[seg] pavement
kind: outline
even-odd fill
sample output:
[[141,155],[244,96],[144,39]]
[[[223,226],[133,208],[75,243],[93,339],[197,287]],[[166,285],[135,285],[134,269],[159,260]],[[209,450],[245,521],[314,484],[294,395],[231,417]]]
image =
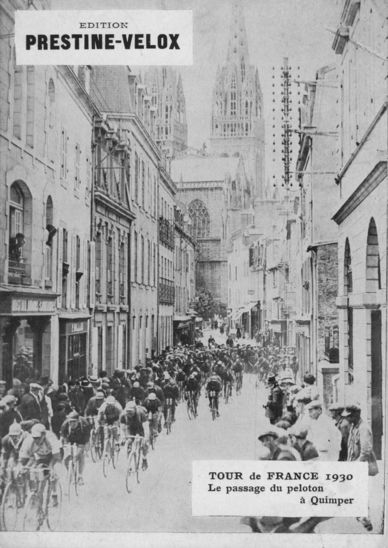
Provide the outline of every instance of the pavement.
[[[150,450],[148,458],[149,470],[140,473],[140,482],[129,495],[125,487],[126,458],[121,453],[116,470],[111,469],[107,479],[103,475],[101,462],[97,463],[87,460],[84,477],[85,483],[78,498],[69,502],[65,499],[61,531],[126,532],[156,532],[247,533],[251,530],[241,523],[239,517],[192,517],[191,512],[191,480],[193,460],[221,459],[255,460],[263,448],[256,438],[268,423],[262,405],[267,400],[263,385],[257,383],[254,375],[245,375],[242,393],[238,396],[234,395],[228,404],[220,403],[220,417],[212,422],[207,400],[201,395],[198,418],[190,421],[184,405],[180,404],[176,412],[176,419],[169,437],[163,431],[158,438],[155,450]],[[374,532],[379,532],[382,524],[384,498],[383,471],[374,478],[370,478],[370,516],[374,526]],[[316,533],[366,533],[365,529],[353,518],[335,518],[324,522],[317,527]],[[225,336],[213,331],[216,341],[224,342]],[[210,333],[206,332],[203,337],[206,341]],[[240,339],[241,344],[246,343],[247,339]]]

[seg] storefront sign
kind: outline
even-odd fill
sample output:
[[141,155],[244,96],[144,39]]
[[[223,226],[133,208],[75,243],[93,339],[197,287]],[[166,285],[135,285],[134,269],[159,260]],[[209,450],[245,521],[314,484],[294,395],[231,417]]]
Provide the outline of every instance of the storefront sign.
[[87,322],[81,321],[77,322],[74,322],[70,323],[70,329],[71,333],[77,333],[87,331]]
[[11,313],[40,313],[45,314],[50,313],[54,313],[56,308],[55,305],[55,300],[44,300],[37,298],[13,298],[11,306]]

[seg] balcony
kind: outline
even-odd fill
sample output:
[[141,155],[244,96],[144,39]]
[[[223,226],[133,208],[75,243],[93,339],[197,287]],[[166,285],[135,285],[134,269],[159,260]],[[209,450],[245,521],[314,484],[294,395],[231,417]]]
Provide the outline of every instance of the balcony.
[[16,285],[31,285],[31,279],[26,276],[26,264],[24,261],[20,260],[9,259],[8,266],[8,283]]
[[159,291],[158,293],[159,303],[163,304],[172,305],[174,304],[174,299],[175,293],[174,282],[160,277],[159,284]]
[[169,248],[173,250],[175,245],[174,240],[174,224],[169,221],[163,217],[159,217],[159,239],[162,244]]

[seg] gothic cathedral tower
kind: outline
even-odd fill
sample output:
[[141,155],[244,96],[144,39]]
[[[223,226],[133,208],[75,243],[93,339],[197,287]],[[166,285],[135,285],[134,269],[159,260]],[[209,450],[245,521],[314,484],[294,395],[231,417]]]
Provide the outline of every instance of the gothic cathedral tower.
[[210,146],[213,154],[228,156],[242,155],[250,181],[252,197],[257,199],[264,198],[264,134],[263,101],[258,72],[257,68],[250,64],[246,31],[243,13],[239,2],[233,1],[232,16],[226,62],[222,67],[218,67],[212,100],[212,117]]

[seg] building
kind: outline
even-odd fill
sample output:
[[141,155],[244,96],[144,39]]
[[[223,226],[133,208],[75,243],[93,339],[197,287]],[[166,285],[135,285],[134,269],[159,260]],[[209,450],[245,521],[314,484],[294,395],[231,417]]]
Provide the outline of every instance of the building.
[[[5,35],[0,41],[1,53],[1,96],[0,139],[1,169],[0,202],[1,206],[0,235],[0,376],[10,385],[14,377],[23,381],[50,376],[55,383],[87,374],[89,366],[90,315],[89,310],[89,270],[92,160],[91,142],[93,117],[95,110],[81,76],[73,67],[19,66],[15,64],[15,54],[13,41],[15,9],[27,9],[27,2],[19,1],[2,2],[0,9],[1,24]],[[36,9],[47,8],[47,2],[36,2]]]
[[[205,288],[211,292],[216,300],[227,305],[227,260],[225,248],[227,233],[228,189],[237,188],[244,189],[242,193],[245,200],[249,195],[249,188],[246,179],[244,164],[242,158],[236,157],[217,157],[200,155],[179,157],[171,162],[171,175],[178,188],[178,198],[186,207],[192,222],[193,235],[198,245],[196,284],[197,289]],[[236,217],[233,213],[230,217],[231,223],[236,223]],[[234,229],[239,228],[234,224]],[[238,207],[237,202],[235,212]]]
[[257,68],[250,64],[247,37],[242,7],[238,1],[233,3],[226,60],[224,65],[218,68],[212,98],[212,112],[210,146],[213,154],[229,156],[243,155],[253,197],[262,197],[264,190],[264,133],[263,98]]
[[295,321],[296,339],[296,356],[298,361],[300,377],[309,372],[316,376],[318,385],[327,405],[337,399],[335,386],[338,382],[339,364],[338,314],[336,307],[338,276],[337,244],[338,236],[338,228],[331,218],[339,198],[337,190],[332,188],[332,179],[338,168],[338,108],[339,88],[338,71],[335,64],[321,68],[317,71],[315,80],[308,87],[301,113],[301,140],[296,164],[297,178],[299,185],[297,219],[298,231],[297,235],[298,243],[295,255],[296,267],[301,274],[297,286],[297,304]]
[[175,241],[175,203],[176,187],[162,162],[160,162],[159,169],[160,178],[159,197],[159,219],[158,246],[159,250],[158,287],[158,352],[160,353],[169,347],[171,348],[173,343],[173,325],[175,294],[174,263]]
[[94,126],[94,210],[92,226],[94,244],[91,260],[95,267],[91,287],[91,307],[94,312],[91,343],[92,371],[95,375],[105,369],[110,376],[115,369],[126,369],[129,363],[129,338],[130,332],[129,313],[130,291],[130,250],[131,224],[134,218],[131,208],[129,183],[130,143],[128,132],[118,129],[116,120],[110,120],[110,116],[107,114],[101,118],[96,118]]
[[93,68],[93,78],[97,89],[96,100],[102,97],[100,108],[107,117],[112,128],[119,133],[121,141],[127,142],[130,150],[126,176],[129,181],[129,190],[128,203],[135,218],[132,222],[130,249],[130,274],[131,278],[129,310],[131,326],[129,340],[130,345],[129,366],[132,368],[140,363],[145,363],[146,358],[157,352],[158,280],[158,218],[160,177],[159,173],[160,151],[155,142],[155,109],[152,105],[147,90],[140,77],[134,75],[128,67],[118,66],[99,66]]
[[186,344],[194,344],[196,316],[192,314],[190,306],[195,296],[195,285],[196,243],[192,235],[191,219],[187,213],[187,209],[182,203],[178,202],[175,208],[175,256],[174,279],[175,292],[174,311],[174,345],[179,343]]
[[383,403],[386,399],[387,326],[387,94],[386,38],[387,34],[386,3],[382,0],[342,1],[343,8],[332,45],[340,64],[341,101],[340,138],[340,170],[335,180],[340,192],[340,200],[333,217],[338,226],[338,289],[340,373],[338,392],[340,398],[357,397],[362,405],[363,415],[371,424],[373,436],[373,445],[377,458],[381,458],[382,448],[386,434],[383,428]]
[[166,155],[170,159],[175,157],[177,153],[184,151],[187,147],[187,134],[186,107],[182,81],[180,74],[171,67],[149,67],[145,73],[144,80],[151,98],[151,102],[156,111],[156,142],[161,149]]

